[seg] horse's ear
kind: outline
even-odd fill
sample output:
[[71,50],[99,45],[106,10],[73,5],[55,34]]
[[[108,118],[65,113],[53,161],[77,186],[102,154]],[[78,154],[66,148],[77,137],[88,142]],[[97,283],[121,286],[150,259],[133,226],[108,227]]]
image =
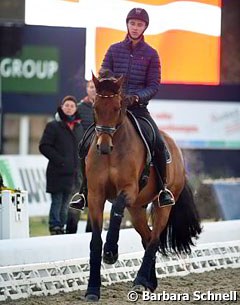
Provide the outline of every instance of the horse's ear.
[[124,81],[124,77],[122,74],[121,77],[116,80],[115,82],[118,86],[120,89]]
[[92,71],[92,80],[96,88],[98,87],[99,81],[96,77]]

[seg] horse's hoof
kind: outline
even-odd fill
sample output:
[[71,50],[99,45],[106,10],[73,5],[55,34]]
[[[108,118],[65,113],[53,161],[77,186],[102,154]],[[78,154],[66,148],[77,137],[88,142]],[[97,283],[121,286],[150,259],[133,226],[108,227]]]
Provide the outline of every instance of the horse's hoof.
[[104,252],[103,255],[103,261],[104,263],[112,265],[113,264],[118,260],[118,253],[114,254],[113,255],[112,251],[106,251],[108,252]]
[[136,293],[141,295],[143,292],[147,290],[143,285],[135,285],[132,287],[132,291],[135,291]]
[[99,301],[99,297],[97,295],[93,294],[88,294],[85,296],[85,300],[88,302],[98,302]]

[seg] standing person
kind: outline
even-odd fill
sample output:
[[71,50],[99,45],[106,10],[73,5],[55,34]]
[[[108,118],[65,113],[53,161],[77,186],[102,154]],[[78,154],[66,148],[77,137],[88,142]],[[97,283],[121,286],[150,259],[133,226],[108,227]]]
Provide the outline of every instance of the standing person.
[[[160,60],[157,51],[144,41],[144,33],[149,24],[149,17],[147,12],[141,8],[133,8],[128,14],[126,18],[127,34],[124,40],[110,46],[106,53],[100,70],[108,70],[116,77],[124,76],[123,92],[128,105],[128,109],[137,117],[144,117],[151,123],[155,131],[156,137],[156,142],[154,150],[153,162],[158,176],[159,186],[159,191],[158,200],[160,206],[171,205],[175,203],[172,193],[167,189],[166,168],[166,164],[165,145],[158,128],[151,116],[147,108],[149,101],[155,96],[158,91],[161,77],[161,71]],[[85,205],[86,197],[86,188],[82,188],[76,206],[80,207]]]
[[78,103],[78,106],[80,117],[82,121],[81,121],[84,131],[86,131],[89,126],[94,123],[93,111],[92,106],[96,95],[96,91],[95,86],[92,80],[88,80],[90,81],[87,81],[86,88],[87,95]]
[[62,234],[64,233],[64,226],[66,225],[67,219],[68,206],[73,190],[80,187],[78,148],[78,144],[82,138],[84,132],[80,120],[77,107],[77,99],[73,96],[67,96],[63,98],[60,106],[58,107],[55,119],[47,124],[43,133],[39,146],[40,152],[49,160],[48,163],[46,175],[47,180],[46,191],[51,194],[51,204],[49,216],[49,230],[51,235]]
[[[94,120],[93,114],[93,110],[92,106],[96,95],[96,91],[95,86],[92,80],[88,80],[86,84],[86,90],[87,94],[78,104],[79,115],[81,119],[82,127],[83,125],[84,132],[87,130],[89,126],[93,124]],[[80,219],[80,210],[76,209],[69,208],[68,213],[66,232],[70,234],[73,234],[77,232],[79,217]],[[91,225],[88,217],[85,231],[87,232],[91,232]]]

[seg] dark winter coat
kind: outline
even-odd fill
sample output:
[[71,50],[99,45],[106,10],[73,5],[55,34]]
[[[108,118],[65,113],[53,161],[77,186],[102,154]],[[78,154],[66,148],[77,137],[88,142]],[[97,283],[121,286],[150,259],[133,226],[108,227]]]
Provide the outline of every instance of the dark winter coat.
[[46,174],[47,178],[47,182],[46,191],[50,193],[60,192],[64,191],[69,192],[73,191],[74,188],[79,188],[80,183],[79,178],[79,165],[78,148],[78,144],[82,138],[84,132],[81,123],[76,123],[73,130],[68,127],[66,123],[59,118],[58,120],[55,119],[47,124],[40,141],[39,148],[40,152],[49,160]]
[[88,102],[88,96],[83,99],[78,104],[79,117],[81,118],[81,123],[83,127],[84,131],[86,131],[89,126],[94,122],[93,112],[92,103],[90,102]]
[[111,70],[115,77],[124,76],[125,80],[123,86],[123,90],[125,94],[138,95],[140,104],[147,106],[149,101],[157,92],[159,88],[161,70],[159,57],[157,51],[149,45],[142,38],[133,48],[131,40],[127,37],[126,39],[118,43],[111,45],[106,54],[103,61],[102,66],[103,69]]

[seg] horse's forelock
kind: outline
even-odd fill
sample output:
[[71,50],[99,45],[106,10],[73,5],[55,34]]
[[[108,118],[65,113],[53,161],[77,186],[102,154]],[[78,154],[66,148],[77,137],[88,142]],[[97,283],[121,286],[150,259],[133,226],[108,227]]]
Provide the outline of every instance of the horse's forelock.
[[98,85],[96,89],[98,94],[100,94],[107,91],[108,92],[112,92],[110,93],[116,94],[118,93],[120,88],[119,87],[118,83],[117,83],[115,78],[112,78],[108,79],[101,79],[98,83]]

